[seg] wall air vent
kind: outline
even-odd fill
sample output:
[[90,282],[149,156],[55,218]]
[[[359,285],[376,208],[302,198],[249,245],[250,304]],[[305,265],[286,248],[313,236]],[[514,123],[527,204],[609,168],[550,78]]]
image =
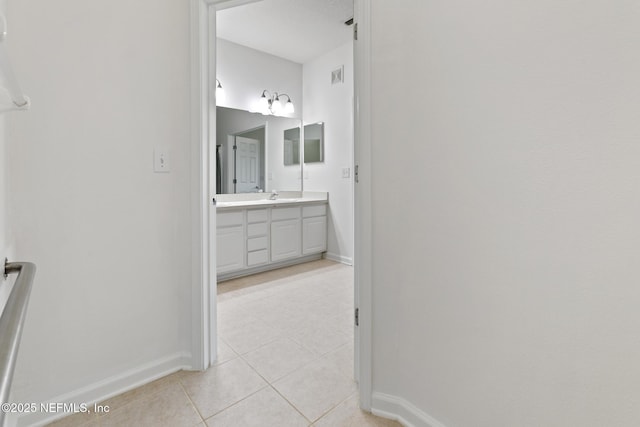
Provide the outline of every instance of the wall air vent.
[[332,85],[345,82],[344,81],[344,66],[341,66],[331,72],[331,83]]

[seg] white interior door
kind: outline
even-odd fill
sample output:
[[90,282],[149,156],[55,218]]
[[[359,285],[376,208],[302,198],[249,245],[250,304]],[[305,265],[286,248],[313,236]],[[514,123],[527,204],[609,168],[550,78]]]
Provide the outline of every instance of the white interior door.
[[260,141],[253,139],[238,136],[236,139],[236,193],[240,193],[257,192],[260,187]]

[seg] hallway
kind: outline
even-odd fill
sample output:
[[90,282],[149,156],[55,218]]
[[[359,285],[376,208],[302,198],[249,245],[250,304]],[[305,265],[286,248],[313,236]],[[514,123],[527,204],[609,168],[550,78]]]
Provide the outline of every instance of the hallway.
[[310,426],[325,427],[348,426],[396,426],[400,424],[361,412],[358,408],[357,388],[353,378],[353,268],[340,264],[322,260],[223,282],[218,287],[218,309],[219,355],[217,365],[204,372],[178,372],[102,403],[111,407],[107,415],[76,415],[52,424],[56,426],[221,426]]

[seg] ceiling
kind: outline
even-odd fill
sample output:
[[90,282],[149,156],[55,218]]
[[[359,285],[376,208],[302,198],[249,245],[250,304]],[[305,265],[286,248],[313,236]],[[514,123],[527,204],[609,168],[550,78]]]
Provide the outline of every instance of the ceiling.
[[353,0],[263,0],[244,5],[217,11],[217,37],[299,63],[304,63],[334,49],[352,39],[353,26],[348,26],[343,23],[353,17]]

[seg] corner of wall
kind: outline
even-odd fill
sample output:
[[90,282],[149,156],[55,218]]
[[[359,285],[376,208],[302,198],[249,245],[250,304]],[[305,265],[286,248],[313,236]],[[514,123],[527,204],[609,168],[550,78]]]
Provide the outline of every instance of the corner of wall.
[[372,405],[371,412],[375,415],[385,418],[395,420],[399,422],[404,426],[409,427],[446,427],[446,426],[428,414],[424,412],[409,402],[400,397],[382,393],[374,392],[372,395]]

